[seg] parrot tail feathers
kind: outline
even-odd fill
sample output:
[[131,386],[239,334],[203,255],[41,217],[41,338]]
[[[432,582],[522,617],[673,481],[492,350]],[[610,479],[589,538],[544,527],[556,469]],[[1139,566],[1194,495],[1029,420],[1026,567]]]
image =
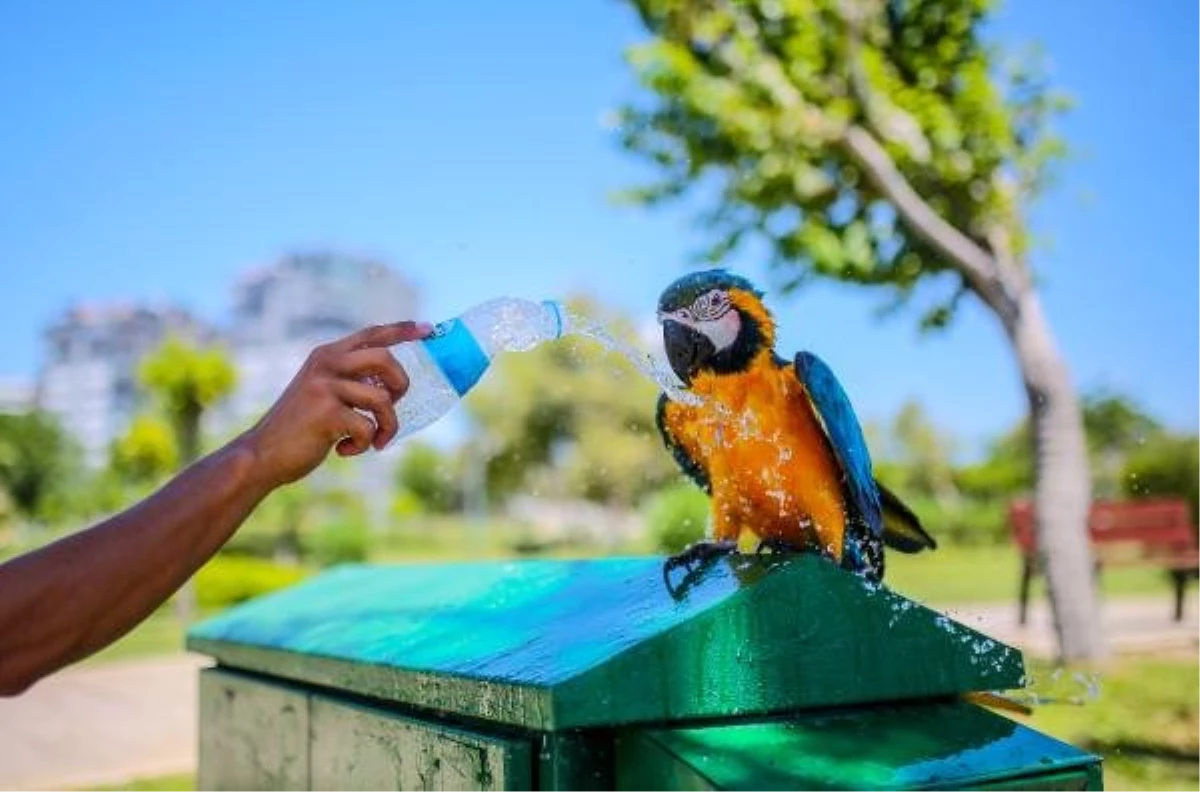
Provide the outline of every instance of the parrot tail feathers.
[[883,540],[889,548],[905,553],[917,553],[927,549],[936,549],[938,543],[923,527],[918,517],[893,493],[876,480],[876,485],[879,492],[882,507],[883,525]]

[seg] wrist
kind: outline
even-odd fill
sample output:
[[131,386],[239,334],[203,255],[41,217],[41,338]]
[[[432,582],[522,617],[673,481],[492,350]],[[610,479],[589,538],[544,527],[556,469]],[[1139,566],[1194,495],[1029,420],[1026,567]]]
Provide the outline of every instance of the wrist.
[[255,429],[251,429],[236,438],[226,447],[233,470],[234,479],[238,481],[258,500],[264,498],[281,484],[272,474],[272,466],[265,450],[259,442]]

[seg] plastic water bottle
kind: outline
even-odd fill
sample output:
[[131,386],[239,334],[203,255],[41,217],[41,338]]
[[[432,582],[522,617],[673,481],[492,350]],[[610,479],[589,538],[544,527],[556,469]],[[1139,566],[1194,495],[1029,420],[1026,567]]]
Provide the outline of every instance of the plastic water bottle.
[[436,325],[431,335],[420,341],[401,343],[390,349],[408,375],[410,386],[396,405],[399,427],[397,438],[406,437],[432,424],[452,409],[483,375],[497,353],[508,351],[527,351],[547,341],[558,339],[570,331],[567,312],[564,306],[554,301],[535,302],[516,298],[497,298],[471,308],[455,318]]

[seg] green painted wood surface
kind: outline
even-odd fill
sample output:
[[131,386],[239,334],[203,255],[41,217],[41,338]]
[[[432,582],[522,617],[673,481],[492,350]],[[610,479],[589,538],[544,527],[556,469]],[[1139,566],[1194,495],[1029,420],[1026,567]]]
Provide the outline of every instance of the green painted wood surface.
[[410,718],[372,707],[347,702],[314,693],[310,704],[310,749],[311,789],[366,790],[516,790],[532,788],[532,753],[530,740],[468,731],[442,724]]
[[309,790],[310,786],[308,753],[309,715],[307,692],[284,685],[272,684],[213,669],[200,671],[199,686],[199,721],[198,788],[206,790]]
[[538,790],[612,790],[614,785],[613,737],[612,732],[595,730],[581,731],[542,732],[538,737],[540,748],[538,756]]
[[1015,688],[1023,682],[1021,653],[883,588],[873,588],[816,556],[783,559],[734,557],[714,562],[678,600],[664,587],[659,558],[340,567],[296,587],[243,605],[195,627],[187,645],[228,665],[408,704],[540,730],[695,719]]
[[802,714],[765,722],[693,728],[637,730],[617,738],[617,789],[954,789],[975,788],[1084,789],[1093,780],[1088,771],[1098,772],[1100,759],[981,708],[959,701]]
[[462,790],[527,789],[533,787],[533,738],[478,732],[425,720],[310,690],[219,669],[201,671],[200,696],[200,751],[198,759],[199,789],[228,790],[394,789],[399,790],[457,789]]

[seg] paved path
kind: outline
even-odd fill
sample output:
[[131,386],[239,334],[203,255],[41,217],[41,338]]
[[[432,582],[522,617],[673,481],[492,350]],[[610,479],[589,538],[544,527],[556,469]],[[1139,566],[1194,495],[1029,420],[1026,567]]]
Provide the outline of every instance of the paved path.
[[[1195,593],[1186,600],[1183,621],[1173,622],[1173,601],[1165,591],[1162,595],[1111,600],[1102,604],[1102,618],[1107,636],[1117,654],[1174,652],[1185,651],[1194,655],[1200,643],[1200,623],[1197,618],[1198,601]],[[1053,657],[1055,644],[1050,611],[1045,603],[1031,604],[1027,626],[1017,624],[1017,607],[1015,603],[951,606],[941,609],[950,617],[1004,642],[1019,647],[1031,656]]]
[[[0,789],[61,789],[120,783],[135,778],[186,772],[196,767],[196,672],[207,660],[193,654],[72,669],[43,681],[19,698],[0,701]],[[1195,652],[1200,640],[1196,596],[1190,597],[1183,623],[1171,622],[1169,596],[1164,596],[1110,601],[1103,610],[1106,629],[1118,652]],[[1034,654],[1049,655],[1053,646],[1048,609],[1042,604],[1032,607],[1029,627],[1017,626],[1015,604],[946,607],[943,611],[958,621]]]
[[104,784],[118,784],[134,778],[186,772],[194,768],[196,759],[196,701],[197,671],[207,660],[196,655],[180,654],[161,658],[78,667],[44,680],[19,697],[0,700],[0,789],[68,789]]

